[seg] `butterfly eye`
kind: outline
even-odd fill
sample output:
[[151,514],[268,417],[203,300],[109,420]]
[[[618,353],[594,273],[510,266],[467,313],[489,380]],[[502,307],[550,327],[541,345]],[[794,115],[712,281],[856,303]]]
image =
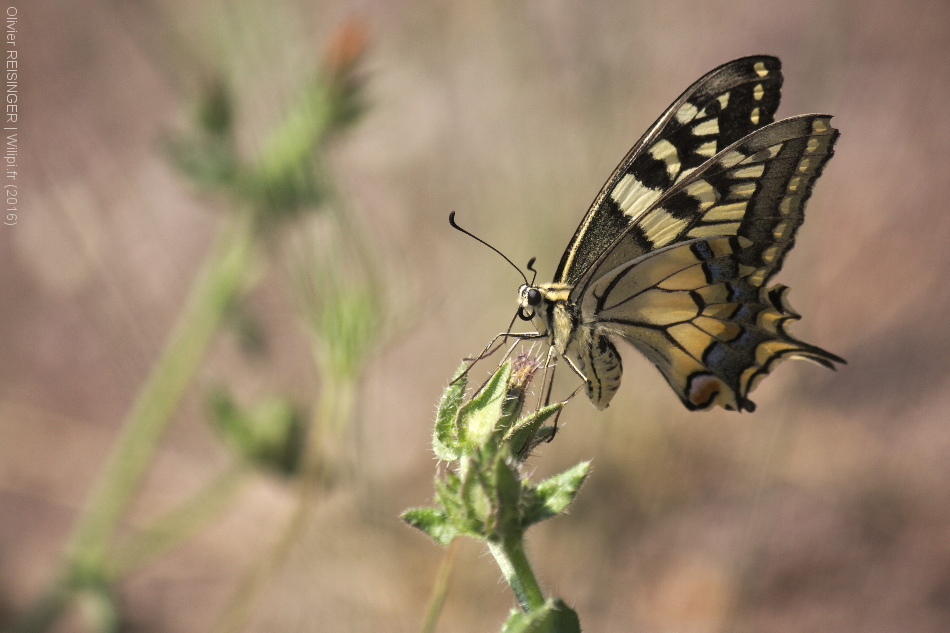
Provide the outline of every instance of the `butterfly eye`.
[[530,288],[527,293],[527,301],[528,305],[533,306],[538,306],[542,300],[542,296],[540,292],[534,288]]

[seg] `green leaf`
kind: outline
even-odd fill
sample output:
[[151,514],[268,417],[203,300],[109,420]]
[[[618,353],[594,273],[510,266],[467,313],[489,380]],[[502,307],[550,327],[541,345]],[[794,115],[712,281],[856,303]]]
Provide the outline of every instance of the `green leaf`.
[[538,431],[535,436],[531,439],[528,453],[535,447],[543,443],[552,441],[556,434],[557,430],[554,426],[543,426]]
[[250,446],[252,442],[250,431],[243,416],[239,410],[237,404],[227,389],[218,385],[212,389],[208,396],[208,403],[212,418],[222,433],[228,438],[244,449]]
[[544,422],[561,410],[564,402],[557,402],[541,409],[533,414],[522,419],[508,431],[505,438],[509,443],[513,454],[526,458],[538,441],[538,431]]
[[506,459],[504,453],[499,453],[495,463],[494,474],[495,493],[497,510],[497,531],[503,540],[522,539],[524,527],[522,523],[521,509],[522,483],[510,457]]
[[574,610],[570,608],[561,600],[548,600],[543,607],[529,613],[513,610],[502,628],[502,633],[580,633],[581,629],[578,616]]
[[217,387],[210,393],[209,400],[212,416],[223,436],[241,456],[249,461],[286,475],[295,475],[300,468],[303,448],[305,444],[306,424],[303,414],[294,404],[281,397],[265,397],[246,407],[239,405],[225,388]]
[[564,511],[572,502],[589,471],[590,462],[582,462],[564,472],[549,478],[541,482],[534,488],[532,498],[525,511],[524,523],[525,527],[556,515]]
[[451,471],[446,471],[442,477],[437,476],[435,480],[436,500],[441,502],[443,496],[449,497],[458,498],[461,487],[461,481],[459,475]]
[[449,522],[460,531],[466,533],[470,533],[476,528],[471,523],[468,511],[462,500],[461,490],[462,484],[458,476],[451,472],[446,474],[445,478],[437,478],[435,482],[435,500],[445,514]]
[[446,546],[458,535],[458,531],[450,523],[445,513],[439,509],[426,507],[406,510],[400,517],[408,524],[422,531],[442,546]]
[[483,446],[491,439],[495,429],[502,415],[502,409],[507,392],[507,386],[510,376],[511,368],[510,363],[505,363],[493,375],[483,389],[468,402],[461,407],[459,414],[459,439],[465,444],[472,448]]
[[471,464],[462,480],[461,499],[464,505],[467,517],[466,529],[468,533],[477,538],[488,538],[494,536],[494,526],[497,518],[496,514],[497,502],[494,492],[494,483],[491,479],[493,474],[492,469],[481,464]]
[[326,84],[317,80],[305,87],[297,102],[283,115],[261,144],[257,161],[256,170],[264,180],[277,182],[285,179],[311,160],[315,150],[325,139],[333,124]]
[[235,105],[234,96],[224,77],[220,76],[214,78],[204,86],[195,108],[195,118],[199,128],[208,134],[214,136],[230,136],[233,130]]
[[460,377],[449,385],[444,392],[438,408],[432,441],[433,449],[439,459],[447,461],[456,461],[461,455],[457,422],[459,411],[462,404],[467,383],[467,375],[463,374],[467,364],[462,363],[455,375]]

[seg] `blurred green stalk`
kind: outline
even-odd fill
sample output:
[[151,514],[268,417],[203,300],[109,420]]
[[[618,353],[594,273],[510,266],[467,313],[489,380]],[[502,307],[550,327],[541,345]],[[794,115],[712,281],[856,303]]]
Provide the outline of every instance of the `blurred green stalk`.
[[109,559],[108,575],[110,579],[119,579],[131,571],[146,564],[170,551],[205,527],[225,510],[247,481],[252,468],[245,462],[238,460],[218,475],[207,485],[177,507],[161,516],[129,539]]
[[191,291],[190,296],[167,343],[122,427],[121,434],[77,523],[65,552],[61,576],[13,630],[24,632],[47,631],[83,589],[99,590],[109,584],[108,568],[110,544],[116,528],[139,485],[169,423],[200,364],[213,337],[228,314],[236,297],[246,283],[253,260],[255,237],[251,214],[234,214],[220,230],[213,249]]
[[264,551],[256,563],[244,577],[213,629],[213,633],[236,633],[243,630],[264,593],[298,541],[316,504],[318,494],[323,491],[331,480],[342,456],[339,449],[340,438],[353,411],[358,391],[354,380],[327,373],[322,377],[319,403],[312,419],[303,460],[303,468],[298,481],[296,505],[282,532],[272,546]]
[[253,255],[255,241],[254,226],[249,215],[240,213],[223,228],[169,340],[123,426],[122,433],[79,521],[67,550],[67,562],[71,578],[81,580],[91,573],[95,578],[102,573],[109,543],[120,519],[140,483],[160,440],[201,362],[214,335],[221,325],[246,281]]
[[[193,498],[118,549],[114,543],[115,531],[136,491],[169,424],[203,360],[214,335],[230,315],[250,279],[258,239],[271,228],[326,206],[333,177],[323,164],[325,144],[335,134],[355,122],[362,110],[361,85],[356,66],[369,38],[365,26],[357,20],[342,24],[331,38],[320,67],[299,100],[271,132],[254,162],[246,165],[236,153],[232,95],[226,88],[228,83],[212,83],[198,116],[197,135],[171,143],[172,155],[184,173],[199,185],[230,195],[238,209],[225,221],[166,345],[132,407],[113,450],[79,518],[63,555],[61,575],[20,623],[19,631],[45,631],[55,624],[60,615],[81,596],[97,606],[99,630],[119,630],[110,587],[128,568],[168,550],[205,524],[227,504],[242,478],[237,470],[228,471]],[[348,338],[332,331],[326,340],[343,345],[345,359],[355,371],[349,373],[323,368],[321,396],[304,452],[297,508],[271,554],[247,577],[223,621],[233,631],[246,620],[255,601],[300,534],[317,492],[325,488],[342,461],[341,439],[356,402],[357,376],[366,358],[355,359],[356,342],[367,343],[367,332],[360,330]],[[333,327],[377,322],[355,319],[363,302],[336,297],[344,308],[354,304],[356,309],[331,311]],[[372,304],[364,312],[377,319]],[[334,288],[350,288],[339,280]],[[327,289],[318,287],[321,300]]]
[[461,540],[457,538],[450,543],[446,549],[429,599],[423,624],[419,633],[434,633],[437,622],[443,608],[448,591],[452,572],[453,572]]

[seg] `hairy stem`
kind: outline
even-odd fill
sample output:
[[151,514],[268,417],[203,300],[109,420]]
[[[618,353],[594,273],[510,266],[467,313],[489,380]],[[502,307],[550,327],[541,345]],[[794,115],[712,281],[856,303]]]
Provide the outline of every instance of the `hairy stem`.
[[489,541],[488,545],[491,552],[516,596],[523,610],[529,613],[544,606],[545,601],[539,585],[532,570],[524,550],[523,541],[520,537],[516,539],[511,538],[500,542]]

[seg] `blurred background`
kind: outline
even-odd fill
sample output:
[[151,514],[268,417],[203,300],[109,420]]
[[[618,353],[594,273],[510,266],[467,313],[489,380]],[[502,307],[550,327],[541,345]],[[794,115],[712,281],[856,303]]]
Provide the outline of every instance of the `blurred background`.
[[[742,55],[766,53],[781,57],[786,81],[779,118],[812,111],[833,113],[842,138],[816,189],[797,243],[777,281],[792,286],[792,304],[804,317],[793,333],[849,360],[837,374],[806,363],[786,363],[754,393],[756,414],[688,413],[649,362],[626,349],[623,388],[604,414],[579,397],[563,412],[561,433],[528,462],[538,478],[591,458],[593,471],[571,512],[531,530],[528,546],[542,584],[577,610],[586,631],[950,631],[950,284],[949,156],[950,152],[950,5],[945,0],[798,2],[453,1],[218,2],[33,0],[19,3],[21,83],[21,211],[18,225],[0,230],[0,620],[14,623],[57,583],[62,553],[152,368],[156,364],[237,199],[200,183],[171,149],[193,126],[196,103],[213,101],[215,77],[227,77],[236,152],[253,157],[316,68],[353,70],[359,78],[363,111],[322,146],[320,173],[333,182],[331,207],[273,230],[248,279],[239,312],[217,328],[116,529],[126,537],[189,501],[244,459],[217,429],[235,406],[275,397],[311,412],[340,394],[325,347],[337,339],[330,328],[311,330],[299,276],[285,260],[303,233],[318,256],[356,247],[372,294],[358,367],[346,370],[346,415],[332,409],[338,466],[310,489],[271,469],[243,472],[239,488],[183,542],[119,576],[107,599],[128,631],[418,631],[443,551],[397,518],[405,508],[430,503],[435,463],[429,442],[436,402],[462,356],[476,353],[513,315],[519,279],[502,259],[448,227],[447,213],[522,264],[537,255],[541,281],[549,279],[570,236],[600,186],[629,147],[683,89],[714,66]],[[497,631],[512,604],[510,591],[480,545],[462,543],[438,630]],[[66,607],[52,631],[96,631],[97,600]],[[321,224],[329,216],[346,216],[347,242]],[[577,383],[563,371],[556,389],[566,395]],[[298,511],[301,493],[313,497],[307,512]],[[280,563],[260,574],[276,547]],[[318,305],[327,280],[313,286]]]

